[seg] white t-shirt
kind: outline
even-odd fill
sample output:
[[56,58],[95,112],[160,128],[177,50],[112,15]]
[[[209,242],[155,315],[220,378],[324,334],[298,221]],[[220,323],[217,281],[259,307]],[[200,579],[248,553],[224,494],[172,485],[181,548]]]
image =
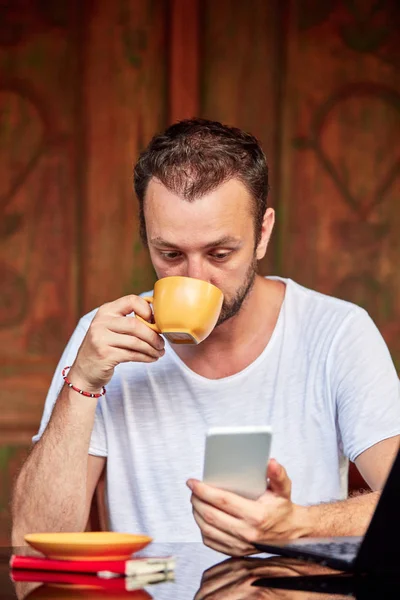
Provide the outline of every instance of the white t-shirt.
[[[303,505],[343,499],[347,496],[348,457],[352,460],[375,443],[400,433],[400,384],[387,347],[367,312],[357,306],[307,289],[290,280],[281,279],[286,283],[286,294],[275,329],[267,346],[257,359],[241,372],[222,379],[211,380],[197,374],[185,365],[166,341],[166,354],[154,364],[126,363],[118,366],[104,396],[99,401],[89,450],[90,454],[107,457],[107,498],[111,528],[116,531],[148,533],[160,542],[199,541],[200,533],[192,515],[189,490],[184,483],[191,477],[201,479],[206,432],[211,426],[270,425],[273,431],[272,456],[285,466],[292,481],[292,500]],[[61,368],[72,363],[96,310],[81,319],[64,352],[50,387],[39,432],[33,439],[39,439],[50,417],[52,408],[62,386]]]

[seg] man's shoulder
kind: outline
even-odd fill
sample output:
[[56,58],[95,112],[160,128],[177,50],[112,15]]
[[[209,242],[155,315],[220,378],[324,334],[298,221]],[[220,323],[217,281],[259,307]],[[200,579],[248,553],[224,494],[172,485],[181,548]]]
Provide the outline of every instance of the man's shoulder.
[[333,315],[343,318],[351,315],[356,316],[366,315],[366,311],[358,305],[352,302],[327,294],[318,291],[304,286],[288,278],[286,282],[288,293],[288,298],[290,303],[299,310],[303,310],[315,315],[318,319],[320,314]]
[[332,344],[334,340],[348,339],[361,331],[373,328],[373,322],[367,311],[358,305],[343,299],[308,288],[288,278],[287,285],[284,310],[286,326],[293,332],[297,331],[305,343],[317,344],[317,340]]

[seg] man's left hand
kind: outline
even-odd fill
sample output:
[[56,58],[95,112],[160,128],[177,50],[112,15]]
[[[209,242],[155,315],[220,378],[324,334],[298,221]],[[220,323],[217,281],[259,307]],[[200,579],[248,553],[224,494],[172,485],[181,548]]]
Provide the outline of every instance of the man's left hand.
[[307,526],[308,517],[306,508],[295,504],[291,500],[291,482],[283,466],[272,458],[267,467],[268,488],[262,496],[256,500],[249,500],[233,493],[222,490],[193,479],[188,480],[187,485],[192,491],[191,501],[193,508],[194,517],[201,531],[204,544],[220,552],[233,556],[243,556],[257,552],[253,543],[271,540],[294,539],[308,534],[309,530]]

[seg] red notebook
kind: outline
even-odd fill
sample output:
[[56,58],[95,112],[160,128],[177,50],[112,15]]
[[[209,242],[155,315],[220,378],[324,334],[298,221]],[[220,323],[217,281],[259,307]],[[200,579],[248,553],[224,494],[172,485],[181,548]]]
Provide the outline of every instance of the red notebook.
[[[49,585],[67,585],[70,589],[87,588],[105,590],[112,592],[131,592],[134,590],[145,592],[144,587],[153,584],[169,581],[173,581],[173,573],[156,573],[135,577],[114,577],[110,579],[104,579],[93,574],[64,572],[48,572],[16,569],[11,571],[11,577],[14,582],[38,582]],[[152,597],[148,594],[142,598],[150,598]]]
[[161,572],[165,573],[173,571],[175,567],[175,561],[174,557],[139,557],[126,560],[92,560],[88,561],[74,560],[59,560],[34,556],[12,555],[10,561],[10,568],[16,569],[83,573],[100,573],[106,576],[108,573],[129,576],[135,576]]

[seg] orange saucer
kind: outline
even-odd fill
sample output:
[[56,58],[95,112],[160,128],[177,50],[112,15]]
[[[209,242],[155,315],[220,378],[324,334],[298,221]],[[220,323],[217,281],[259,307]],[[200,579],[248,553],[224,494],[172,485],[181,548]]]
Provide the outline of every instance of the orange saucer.
[[126,560],[134,553],[147,546],[152,540],[150,536],[113,532],[78,532],[74,533],[39,533],[29,534],[24,537],[25,541],[37,550],[50,558],[71,560],[75,559],[84,560],[108,560],[112,559]]

